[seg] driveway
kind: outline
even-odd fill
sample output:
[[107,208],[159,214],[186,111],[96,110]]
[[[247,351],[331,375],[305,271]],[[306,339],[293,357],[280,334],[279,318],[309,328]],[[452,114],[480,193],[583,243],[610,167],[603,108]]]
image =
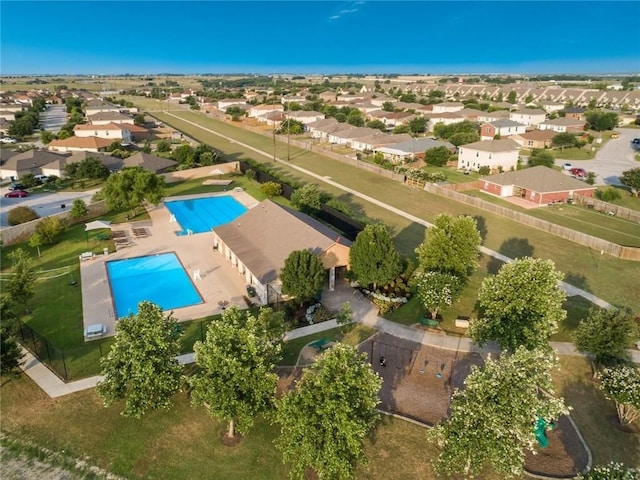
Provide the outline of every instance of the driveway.
[[0,220],[0,229],[9,226],[7,218],[10,210],[18,206],[26,206],[31,208],[42,218],[60,212],[62,210],[62,205],[65,205],[65,209],[70,209],[74,200],[79,198],[89,204],[92,196],[97,190],[93,190],[82,192],[69,192],[41,193],[35,194],[25,198],[4,198],[4,194],[8,192],[8,187],[3,187],[0,191],[1,197]]
[[[631,141],[635,138],[640,137],[640,130],[628,128],[616,128],[615,131],[619,132],[620,136],[616,139],[610,139],[596,154],[595,158],[591,160],[568,160],[574,167],[581,167],[588,171],[592,171],[597,174],[596,181],[596,185],[619,185],[621,184],[618,178],[624,171],[640,166],[634,159],[634,155],[636,152],[632,147]],[[567,160],[557,159],[555,163],[560,166]]]
[[59,132],[62,126],[63,126],[67,123],[66,106],[64,105],[50,105],[46,111],[40,113],[40,119],[42,128],[55,134]]

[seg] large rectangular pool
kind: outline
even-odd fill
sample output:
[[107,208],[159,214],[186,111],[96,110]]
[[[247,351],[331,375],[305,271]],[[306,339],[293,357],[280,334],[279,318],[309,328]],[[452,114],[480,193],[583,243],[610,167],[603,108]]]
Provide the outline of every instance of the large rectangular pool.
[[165,202],[165,206],[175,218],[182,228],[182,231],[178,234],[197,233],[210,232],[213,228],[230,222],[246,212],[247,208],[230,196],[223,195],[214,197],[198,198],[186,200],[174,200]]
[[120,318],[136,313],[139,301],[147,300],[159,305],[164,311],[202,303],[202,298],[189,277],[175,253],[158,254],[111,261],[106,262],[108,276],[116,312],[116,317]]

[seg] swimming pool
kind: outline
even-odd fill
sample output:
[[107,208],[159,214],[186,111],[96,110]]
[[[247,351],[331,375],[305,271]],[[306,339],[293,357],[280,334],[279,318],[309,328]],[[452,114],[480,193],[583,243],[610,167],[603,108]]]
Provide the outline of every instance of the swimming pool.
[[112,294],[114,301],[117,319],[137,312],[138,303],[143,300],[148,300],[158,305],[164,310],[168,310],[203,303],[203,300],[187,274],[175,253],[165,253],[160,254],[110,261],[106,262],[107,271]]
[[165,205],[183,229],[177,234],[184,235],[189,231],[193,233],[198,233],[209,232],[214,227],[231,222],[236,218],[246,212],[247,208],[230,196],[215,196],[217,197],[198,198],[187,200],[175,200],[165,202]]

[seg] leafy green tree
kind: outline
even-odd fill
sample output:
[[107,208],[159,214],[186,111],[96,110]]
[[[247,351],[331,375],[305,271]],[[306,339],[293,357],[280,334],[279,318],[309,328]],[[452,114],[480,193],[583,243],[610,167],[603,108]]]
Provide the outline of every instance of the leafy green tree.
[[553,261],[524,257],[502,266],[496,275],[486,277],[483,281],[478,296],[480,311],[480,317],[471,324],[469,334],[476,343],[482,345],[493,339],[504,349],[514,351],[520,346],[530,349],[549,347],[548,343],[549,337],[557,331],[559,323],[565,319],[567,314],[562,305],[567,295],[558,285],[564,276],[555,269]]
[[146,121],[145,122],[145,117],[143,113],[137,113],[134,117],[134,124],[137,125],[141,125],[139,126],[145,125]]
[[335,317],[336,322],[339,326],[342,333],[346,333],[354,320],[353,315],[353,311],[350,302],[345,301],[341,306]]
[[450,305],[459,297],[461,288],[460,287],[461,282],[459,277],[448,273],[430,271],[419,274],[416,285],[417,295],[424,308],[429,311],[432,319],[436,319],[440,309]]
[[586,183],[590,185],[594,185],[596,180],[597,175],[595,172],[591,171],[589,171],[588,173],[587,171],[587,176],[585,180]]
[[30,188],[36,185],[37,181],[34,174],[32,173],[24,173],[20,178],[20,182],[26,189]]
[[632,189],[635,196],[638,196],[638,191],[640,191],[640,168],[634,168],[623,172],[623,173],[619,178],[621,183]]
[[261,185],[260,189],[268,198],[272,198],[281,195],[282,191],[282,187],[280,183],[271,181],[270,182],[266,182]]
[[7,221],[10,226],[17,225],[31,221],[40,218],[38,214],[34,210],[29,207],[24,206],[20,206],[12,209],[8,212]]
[[41,255],[40,247],[45,243],[45,240],[42,234],[38,232],[34,232],[29,239],[29,246],[37,249],[38,257],[42,256]]
[[215,160],[215,156],[213,152],[204,152],[199,156],[198,163],[202,166],[209,166],[213,165]]
[[476,222],[473,217],[463,216],[455,217],[448,214],[440,214],[435,218],[433,226],[428,228],[425,233],[425,241],[420,245],[416,249],[420,265],[424,271],[434,271],[456,275],[464,285],[467,278],[476,267],[481,241],[481,237],[478,231]]
[[437,473],[452,476],[463,475],[466,479],[492,470],[502,478],[522,475],[525,459],[525,451],[536,451],[536,436],[533,427],[539,417],[551,422],[569,411],[561,399],[555,397],[555,388],[550,372],[552,368],[557,370],[557,359],[545,350],[530,350],[519,348],[511,355],[502,355],[496,360],[489,358],[482,369],[472,365],[472,372],[465,380],[465,389],[456,390],[452,397],[449,416],[428,434],[443,450],[433,465]]
[[116,325],[116,333],[115,340],[107,356],[100,358],[104,380],[98,383],[96,390],[107,408],[117,400],[124,400],[123,416],[139,418],[152,409],[168,409],[171,405],[171,396],[179,389],[181,369],[176,357],[180,351],[180,342],[181,330],[175,318],[170,315],[165,317],[160,307],[148,301],[141,301],[138,306],[138,314],[120,318]]
[[[228,421],[229,425],[227,436],[231,438],[235,437],[236,429],[244,435],[250,429],[256,416],[267,411],[274,403],[278,376],[275,372],[275,365],[281,358],[283,324],[283,315],[263,307],[257,317],[242,311],[234,306],[224,311],[221,321],[214,321],[209,325],[204,342],[195,342],[194,349],[199,372],[188,378],[188,382],[192,389],[191,394],[193,406],[205,406],[212,417]],[[280,324],[281,328],[273,328],[274,322]]]
[[181,165],[192,167],[194,163],[194,150],[191,146],[187,144],[183,144],[178,147],[174,150],[171,157]]
[[378,119],[374,119],[366,123],[366,126],[369,128],[377,129],[383,132],[386,132],[386,127],[385,123],[381,120]]
[[602,189],[597,189],[595,193],[595,197],[606,202],[613,202],[622,198],[622,195],[618,189],[609,186],[609,187]]
[[156,147],[156,151],[159,152],[167,152],[171,151],[171,144],[166,140],[161,140],[157,143]]
[[296,135],[304,133],[304,124],[298,120],[292,119],[287,119],[282,122],[280,127],[276,133],[281,134],[287,134]]
[[324,272],[324,267],[320,259],[314,254],[308,250],[292,251],[285,261],[284,267],[281,272],[280,278],[282,283],[282,293],[289,295],[299,300],[301,305],[306,301],[314,298],[322,289],[325,277]]
[[94,157],[88,157],[81,161],[65,165],[65,175],[73,180],[88,179],[95,179],[100,180],[105,179],[110,175],[110,171],[108,167],[102,163],[101,159]]
[[23,305],[28,313],[28,304],[35,292],[36,273],[31,258],[25,250],[18,248],[7,255],[13,265],[12,275],[3,287],[3,293],[9,294],[9,299],[13,302]]
[[636,468],[628,468],[620,463],[615,462],[611,462],[605,465],[595,465],[592,469],[585,473],[579,473],[575,480],[637,480],[640,476],[640,469]]
[[137,166],[124,168],[116,175],[110,175],[103,187],[102,191],[108,208],[117,210],[124,209],[130,210],[135,217],[137,210],[145,201],[155,205],[159,204],[162,200],[164,193],[165,183],[162,177],[140,167]]
[[347,119],[347,123],[354,126],[360,127],[364,126],[364,119],[362,116],[362,112],[356,109],[354,109],[348,114]]
[[381,107],[383,111],[390,112],[394,112],[395,110],[395,108],[393,102],[392,102],[386,101],[388,102],[383,102]]
[[618,115],[614,112],[606,112],[598,110],[590,110],[585,113],[585,117],[587,121],[590,128],[597,131],[611,130],[617,126],[619,121]]
[[615,402],[619,420],[622,425],[628,425],[640,417],[640,368],[632,364],[624,364],[613,367],[605,368],[600,377],[600,388],[608,399]]
[[448,138],[449,142],[455,146],[458,146],[472,143],[478,141],[480,137],[477,132],[468,131],[466,132],[461,132],[455,133]]
[[291,203],[297,208],[306,213],[309,213],[315,211],[320,210],[323,202],[323,196],[321,191],[317,185],[313,184],[305,184],[305,185],[295,190],[291,196]]
[[574,134],[567,132],[558,133],[552,137],[552,145],[556,148],[560,148],[562,151],[564,148],[568,148],[576,146],[577,142],[576,136]]
[[517,101],[517,93],[513,90],[512,90],[508,93],[507,98],[507,102],[513,104],[515,104]]
[[0,372],[4,375],[13,375],[22,363],[22,359],[24,355],[15,337],[12,332],[11,323],[17,321],[17,316],[11,307],[11,300],[8,295],[4,294],[0,296]]
[[386,226],[382,224],[367,225],[357,236],[350,249],[350,269],[360,284],[364,286],[373,285],[374,291],[378,284],[385,284],[395,279],[402,272],[402,266],[399,255],[389,233]]
[[50,244],[54,244],[59,236],[63,233],[66,228],[66,221],[56,216],[50,216],[44,218],[38,222],[34,231],[41,236],[45,243]]
[[528,160],[528,165],[532,167],[535,166],[545,166],[551,168],[554,164],[554,156],[550,151],[541,149],[533,149],[531,154]]
[[70,213],[71,218],[79,218],[83,217],[88,214],[88,208],[84,200],[80,199],[74,199]]
[[409,125],[405,124],[401,124],[395,126],[392,131],[393,134],[407,134],[411,132],[411,129]]
[[458,140],[466,140],[459,144],[476,142],[479,138],[479,124],[468,121],[464,121],[448,125],[441,123],[436,124],[434,127],[434,133],[438,138],[447,139],[456,146],[460,145],[452,142],[452,137],[459,134],[464,134],[455,138]]
[[451,154],[448,148],[444,146],[439,146],[441,147],[436,147],[426,150],[424,156],[424,160],[428,165],[435,166],[442,166],[446,165]]
[[276,441],[277,448],[282,452],[284,461],[291,466],[290,478],[303,480],[306,467],[314,470],[320,478],[340,480],[353,479],[356,463],[365,461],[364,440],[375,425],[379,416],[375,408],[379,402],[378,395],[382,382],[380,378],[372,369],[365,354],[359,354],[354,347],[343,344],[337,344],[323,353],[304,373],[296,388],[277,402],[275,421],[280,426],[280,434]]
[[640,330],[632,315],[616,308],[608,309],[592,308],[586,319],[581,320],[573,335],[574,344],[577,350],[591,355],[596,366],[596,372],[599,367],[613,365],[630,361],[630,356],[628,351],[640,338]]
[[40,138],[41,142],[45,145],[48,145],[53,139],[54,141],[55,136],[52,132],[48,131],[42,131],[40,134]]
[[412,134],[417,134],[426,132],[428,122],[426,118],[421,116],[418,116],[409,121],[409,126]]

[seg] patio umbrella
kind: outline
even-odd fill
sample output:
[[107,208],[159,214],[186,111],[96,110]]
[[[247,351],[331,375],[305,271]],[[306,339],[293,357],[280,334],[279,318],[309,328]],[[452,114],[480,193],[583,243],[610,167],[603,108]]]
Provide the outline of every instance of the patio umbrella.
[[220,169],[216,168],[210,172],[210,175],[217,175],[221,176],[226,173]]
[[87,242],[88,240],[88,231],[93,230],[110,228],[111,221],[101,220],[97,220],[87,223],[85,226],[85,234]]

